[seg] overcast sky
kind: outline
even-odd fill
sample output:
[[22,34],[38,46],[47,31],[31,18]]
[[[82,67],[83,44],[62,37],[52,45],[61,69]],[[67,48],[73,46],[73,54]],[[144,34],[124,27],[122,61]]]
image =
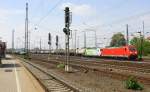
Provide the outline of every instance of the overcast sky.
[[[64,26],[64,7],[68,6],[71,8],[72,16],[72,22],[71,29],[74,30],[78,30],[77,32],[77,36],[79,39],[79,44],[80,48],[84,46],[83,43],[83,31],[86,31],[87,37],[87,46],[89,47],[93,47],[95,43],[94,36],[94,32],[88,30],[93,30],[97,32],[97,39],[98,37],[97,43],[99,47],[102,47],[108,45],[111,37],[114,33],[119,32],[123,32],[121,33],[125,34],[126,26],[124,25],[129,24],[129,33],[137,35],[135,32],[142,30],[142,21],[146,22],[145,23],[145,32],[148,32],[150,29],[150,0],[1,0],[0,7],[0,36],[2,40],[7,42],[8,48],[10,48],[12,39],[11,38],[12,31],[14,28],[15,32],[15,47],[17,48],[24,47],[24,39],[25,7],[25,3],[28,2],[29,4],[29,27],[31,38],[31,48],[38,47],[39,47],[39,42],[41,38],[42,42],[42,48],[48,48],[47,40],[48,36],[47,36],[49,31],[52,35],[53,39],[53,48],[55,48],[55,36],[59,34],[60,47],[64,48],[64,40],[65,40],[63,31],[62,30]],[[37,30],[34,30],[36,26]],[[150,34],[146,34],[147,36],[150,35]],[[70,46],[73,47],[72,43]],[[130,38],[131,40],[131,35]],[[105,38],[107,39],[102,39]],[[73,42],[74,44],[74,39]]]

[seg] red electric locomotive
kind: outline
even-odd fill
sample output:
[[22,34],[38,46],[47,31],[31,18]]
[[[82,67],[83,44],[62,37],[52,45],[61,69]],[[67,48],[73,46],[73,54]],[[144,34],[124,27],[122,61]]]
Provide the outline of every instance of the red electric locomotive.
[[104,57],[119,57],[131,59],[136,59],[138,57],[136,48],[134,46],[130,45],[127,46],[117,47],[105,48],[101,49],[101,56]]

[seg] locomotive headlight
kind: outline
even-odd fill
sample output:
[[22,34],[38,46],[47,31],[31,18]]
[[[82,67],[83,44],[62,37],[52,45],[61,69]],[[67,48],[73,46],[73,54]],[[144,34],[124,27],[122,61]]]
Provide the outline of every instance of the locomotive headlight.
[[131,55],[133,52],[130,52]]
[[134,53],[137,54],[137,52]]

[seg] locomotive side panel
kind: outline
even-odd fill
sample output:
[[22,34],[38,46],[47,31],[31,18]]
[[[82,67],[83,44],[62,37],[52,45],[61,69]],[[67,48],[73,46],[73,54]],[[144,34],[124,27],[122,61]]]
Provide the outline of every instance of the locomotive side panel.
[[106,56],[115,57],[126,57],[126,55],[125,48],[123,47],[121,48],[106,48],[102,49],[102,56]]
[[123,46],[121,47],[117,47],[109,48],[105,48],[101,49],[102,53],[101,51],[102,55],[101,53],[102,58],[103,56],[108,57],[121,57],[130,59],[131,58],[136,59],[137,57],[137,52],[135,48],[136,47],[130,46]]

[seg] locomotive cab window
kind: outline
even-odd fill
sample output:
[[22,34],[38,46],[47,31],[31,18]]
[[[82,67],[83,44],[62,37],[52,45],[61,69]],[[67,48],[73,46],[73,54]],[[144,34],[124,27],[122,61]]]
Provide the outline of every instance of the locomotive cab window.
[[136,49],[134,48],[129,48],[130,51],[136,51]]

